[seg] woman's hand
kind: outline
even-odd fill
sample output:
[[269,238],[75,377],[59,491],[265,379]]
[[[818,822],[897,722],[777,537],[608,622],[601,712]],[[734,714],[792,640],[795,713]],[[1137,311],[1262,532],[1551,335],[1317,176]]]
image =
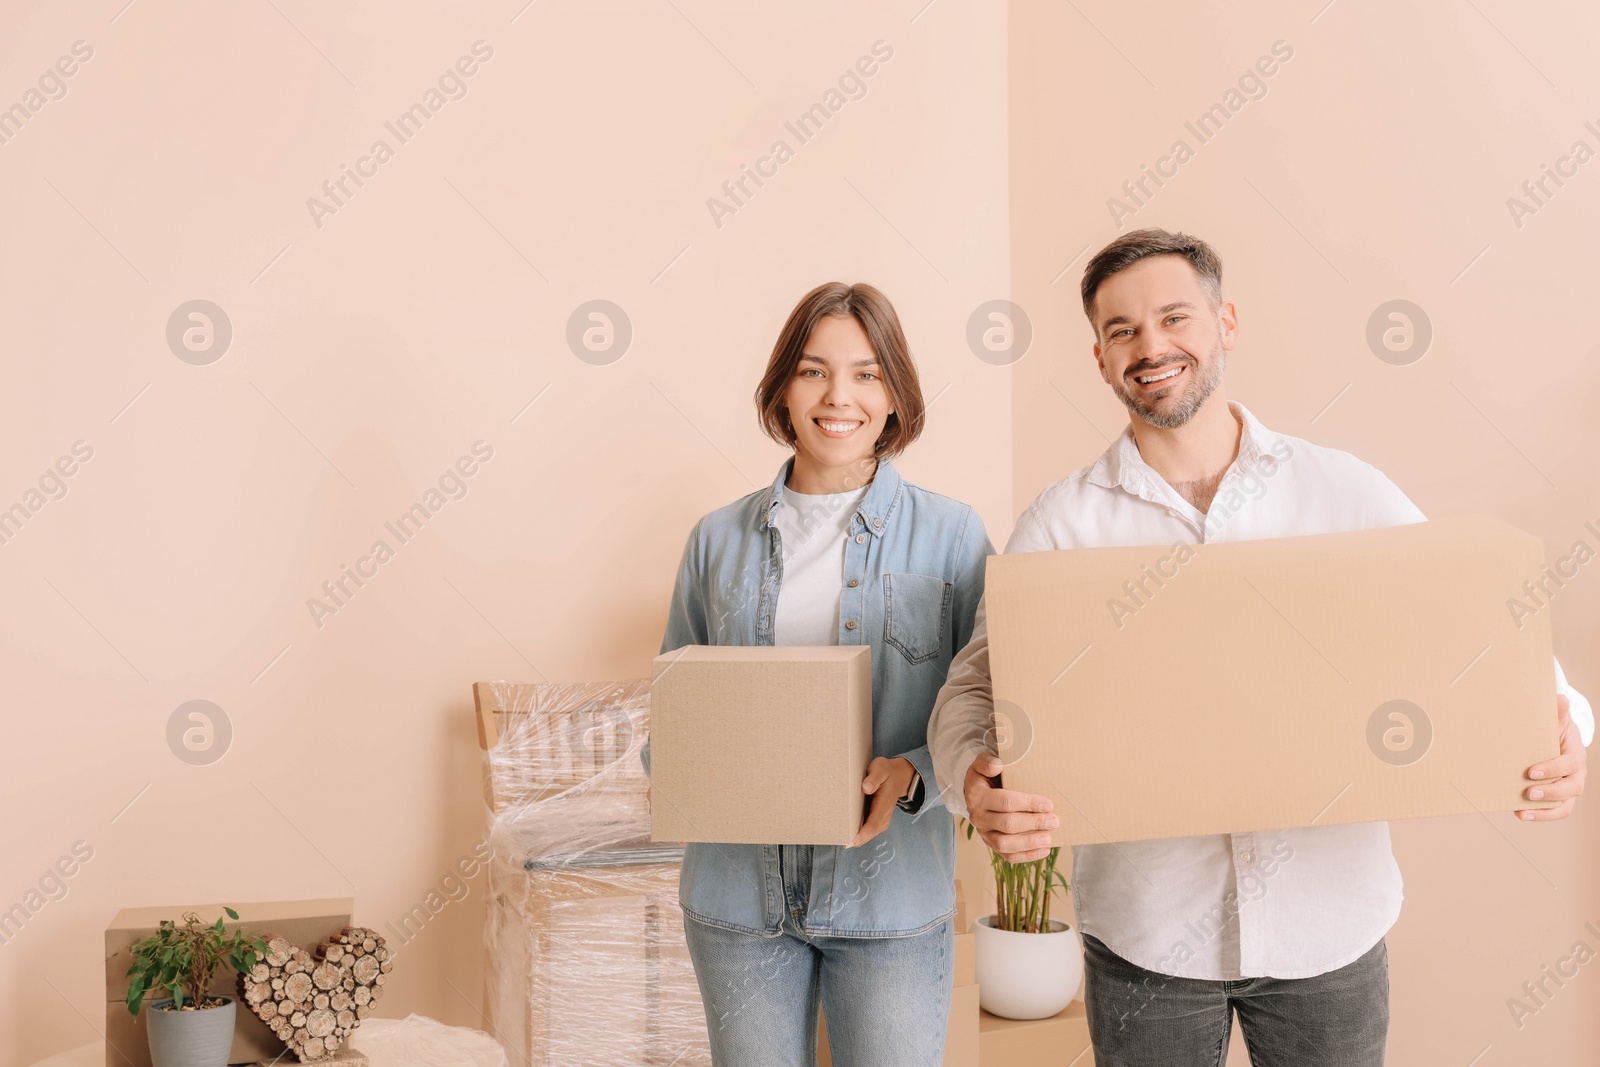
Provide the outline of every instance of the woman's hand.
[[867,774],[862,783],[862,791],[872,797],[868,817],[848,847],[855,848],[866,844],[889,826],[896,804],[908,792],[915,770],[911,762],[903,757],[886,758],[876,756],[869,765]]

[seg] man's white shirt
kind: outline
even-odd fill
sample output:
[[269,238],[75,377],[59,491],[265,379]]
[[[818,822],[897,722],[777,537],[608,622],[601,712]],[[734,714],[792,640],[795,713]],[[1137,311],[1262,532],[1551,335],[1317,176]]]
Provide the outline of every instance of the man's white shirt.
[[[1357,960],[1385,934],[1399,915],[1403,892],[1386,822],[1079,846],[1074,847],[1072,895],[1080,929],[1137,966],[1171,976],[1215,980],[1263,976],[1300,979],[1325,973]],[[1386,527],[1422,521],[1426,517],[1386,476],[1350,454],[1272,432],[1237,403],[1229,405],[1242,427],[1238,454],[1224,476],[1208,511],[1203,515],[1142,460],[1129,428],[1092,464],[1045,488],[1021,516],[1005,549],[1007,553],[1095,547],[1240,541]],[[985,605],[980,602],[974,636],[953,662],[930,719],[928,740],[947,809],[966,817],[963,782],[974,757],[991,750],[992,707]],[[1588,701],[1568,684],[1558,662],[1556,687],[1570,699],[1571,716],[1588,746],[1595,722]]]

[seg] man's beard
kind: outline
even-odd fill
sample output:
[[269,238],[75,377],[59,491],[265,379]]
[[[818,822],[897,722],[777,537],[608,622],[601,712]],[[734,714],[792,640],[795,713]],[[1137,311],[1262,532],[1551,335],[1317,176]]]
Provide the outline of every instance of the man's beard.
[[[1151,402],[1128,391],[1122,379],[1112,380],[1113,391],[1131,413],[1154,427],[1165,429],[1176,429],[1186,424],[1221,382],[1225,364],[1225,352],[1219,339],[1204,377],[1193,377],[1194,359],[1157,365],[1141,370],[1140,374],[1160,373],[1177,365],[1189,366],[1191,375],[1180,394],[1164,409],[1153,406]],[[1155,398],[1154,404],[1167,404],[1169,397]]]

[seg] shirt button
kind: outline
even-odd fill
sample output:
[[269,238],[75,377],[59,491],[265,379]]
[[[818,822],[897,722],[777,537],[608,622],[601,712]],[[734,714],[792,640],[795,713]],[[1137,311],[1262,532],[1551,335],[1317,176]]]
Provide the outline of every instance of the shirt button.
[[859,534],[854,538],[857,544],[864,543],[865,539],[865,534]]
[[872,521],[875,528],[881,528],[882,524],[882,520],[876,518]]
[[857,587],[859,583],[858,579],[851,578],[847,583],[848,587],[852,588]]
[[1253,853],[1249,851],[1246,851],[1241,854],[1240,861],[1247,865],[1253,862]]
[[853,630],[856,626],[856,621],[853,619],[846,621],[846,629]]

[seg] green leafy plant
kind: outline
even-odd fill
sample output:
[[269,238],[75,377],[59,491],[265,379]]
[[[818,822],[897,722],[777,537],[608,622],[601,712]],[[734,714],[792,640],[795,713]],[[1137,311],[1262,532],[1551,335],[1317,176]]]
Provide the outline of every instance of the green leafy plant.
[[[1011,863],[991,848],[990,859],[996,882],[996,928],[1009,931],[1028,933],[1051,932],[1050,913],[1054,887],[1059,884],[1064,893],[1070,893],[1070,885],[1062,874],[1054,869],[1061,849],[1057,846],[1052,848],[1046,857],[1022,863]],[[961,819],[966,825],[967,838],[973,838],[975,828],[969,820]]]
[[[230,938],[225,932],[223,917],[206,926],[194,912],[184,914],[184,923],[181,927],[172,920],[162,920],[157,933],[133,943],[127,950],[134,961],[127,974],[132,977],[126,1000],[130,1014],[137,1016],[146,992],[171,991],[174,1009],[195,1009],[216,1006],[205,1001],[205,992],[210,986],[215,971],[225,963],[242,972],[247,972],[270,951],[264,939],[249,939],[237,927]],[[227,918],[238,920],[238,913],[226,907]]]

